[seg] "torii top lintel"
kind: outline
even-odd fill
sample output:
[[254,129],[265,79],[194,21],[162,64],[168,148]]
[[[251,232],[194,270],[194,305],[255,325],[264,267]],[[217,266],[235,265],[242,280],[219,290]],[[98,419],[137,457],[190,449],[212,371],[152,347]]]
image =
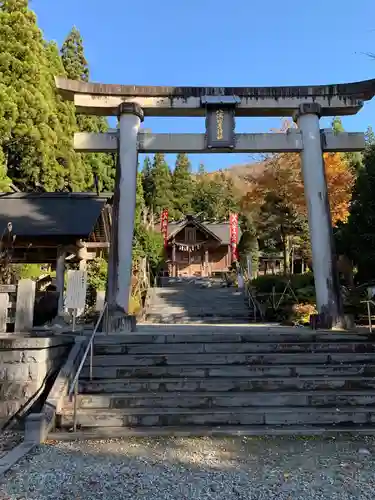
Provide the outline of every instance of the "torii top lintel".
[[146,86],[106,84],[76,81],[67,79],[63,77],[55,77],[56,87],[64,98],[73,101],[80,112],[88,114],[109,116],[117,114],[119,103],[124,102],[138,102],[143,109],[146,116],[205,116],[206,98],[214,95],[219,103],[223,97],[223,104],[228,96],[236,97],[236,116],[292,116],[302,103],[313,102],[320,104],[322,116],[349,115],[357,113],[361,108],[364,101],[371,100],[375,94],[375,79],[352,83],[311,86],[265,87],[180,87]]

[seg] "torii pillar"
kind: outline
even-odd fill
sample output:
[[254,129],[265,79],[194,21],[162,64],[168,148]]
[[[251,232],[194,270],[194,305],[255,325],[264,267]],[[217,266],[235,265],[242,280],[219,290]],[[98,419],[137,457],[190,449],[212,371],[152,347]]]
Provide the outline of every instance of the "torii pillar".
[[131,289],[132,265],[132,251],[136,198],[137,169],[138,161],[137,138],[140,125],[144,118],[143,109],[136,103],[124,103],[120,104],[118,108],[119,128],[119,140],[115,187],[112,214],[112,231],[108,275],[107,301],[108,305],[108,319],[106,327],[107,332],[117,332],[133,330],[135,326],[134,319],[129,314],[129,305]]
[[319,122],[321,114],[321,106],[316,103],[306,103],[300,105],[299,109],[295,115],[295,119],[302,134],[303,146],[301,154],[302,171],[307,209],[312,251],[313,269],[315,283],[317,307],[321,327],[331,328],[333,326],[343,327],[343,310],[333,237],[330,208],[327,188],[320,127]]

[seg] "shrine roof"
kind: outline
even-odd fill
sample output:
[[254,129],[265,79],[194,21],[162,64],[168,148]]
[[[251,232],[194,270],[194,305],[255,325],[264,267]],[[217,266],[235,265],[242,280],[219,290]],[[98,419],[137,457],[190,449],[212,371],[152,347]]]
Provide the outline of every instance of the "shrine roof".
[[[206,222],[199,222],[200,225],[209,232],[213,234],[216,238],[223,245],[230,245],[230,226],[229,222],[214,223]],[[168,227],[168,238],[176,234],[186,226],[189,221],[188,220],[184,220],[179,222],[169,222]],[[198,221],[196,219],[192,218],[193,223]],[[239,228],[239,239],[242,233]]]
[[253,98],[260,99],[293,97],[297,98],[317,96],[328,97],[338,96],[345,97],[352,97],[364,100],[371,100],[375,94],[375,79],[349,83],[340,83],[321,85],[291,86],[247,87],[211,87],[189,86],[154,86],[107,84],[72,80],[59,76],[54,79],[57,87],[66,98],[73,98],[74,94],[88,94],[101,96],[166,97],[178,97],[183,98],[213,96],[237,96],[241,98]]
[[100,215],[110,196],[100,196],[90,193],[6,193],[0,195],[0,231],[2,232],[6,229],[8,222],[12,223],[14,235],[21,237],[54,237],[69,236],[77,238],[86,238],[91,234]]

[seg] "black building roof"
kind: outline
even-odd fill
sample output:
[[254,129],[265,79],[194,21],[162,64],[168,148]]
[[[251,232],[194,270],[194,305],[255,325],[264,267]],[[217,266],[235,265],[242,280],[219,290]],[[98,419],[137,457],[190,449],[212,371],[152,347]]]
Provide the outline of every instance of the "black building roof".
[[42,237],[71,236],[83,238],[87,238],[93,230],[103,208],[111,196],[100,196],[90,193],[6,193],[0,195],[0,234],[6,229],[8,223],[11,222],[15,236]]

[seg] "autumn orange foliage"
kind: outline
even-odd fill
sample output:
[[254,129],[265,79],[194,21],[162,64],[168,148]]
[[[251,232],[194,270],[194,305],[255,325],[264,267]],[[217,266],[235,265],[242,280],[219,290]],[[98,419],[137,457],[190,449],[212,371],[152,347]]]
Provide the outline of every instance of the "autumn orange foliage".
[[[242,208],[255,213],[263,203],[267,194],[273,193],[283,200],[284,204],[297,214],[306,215],[306,207],[302,177],[300,155],[291,153],[283,153],[272,157],[264,162],[265,167],[263,172],[259,176],[249,179],[249,189],[242,201]],[[354,180],[354,176],[342,154],[338,153],[325,153],[324,158],[327,182],[333,225],[340,221],[346,221],[349,214],[348,209]]]

